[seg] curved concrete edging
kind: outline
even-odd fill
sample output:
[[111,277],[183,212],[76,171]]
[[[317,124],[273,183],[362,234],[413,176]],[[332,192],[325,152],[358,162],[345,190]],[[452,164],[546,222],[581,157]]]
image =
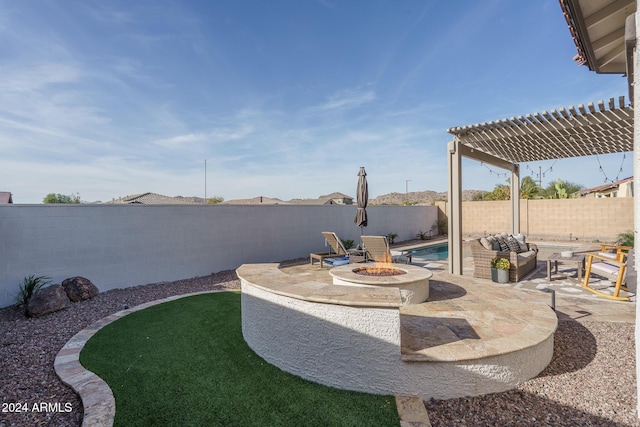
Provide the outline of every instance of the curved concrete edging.
[[212,290],[172,296],[149,302],[111,314],[95,322],[72,337],[62,348],[58,353],[54,362],[54,369],[61,381],[72,388],[79,396],[83,405],[84,413],[82,427],[102,427],[112,426],[114,422],[116,406],[112,391],[106,382],[92,372],[85,369],[79,362],[80,353],[88,340],[96,333],[105,326],[131,313],[157,305],[186,297],[209,293],[230,292],[227,290]]

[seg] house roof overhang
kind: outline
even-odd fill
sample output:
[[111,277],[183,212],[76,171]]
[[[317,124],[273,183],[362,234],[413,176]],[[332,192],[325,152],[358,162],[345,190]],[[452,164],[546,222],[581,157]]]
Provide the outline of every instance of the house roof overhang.
[[633,50],[636,38],[635,29],[635,22],[636,0],[559,0],[561,8],[577,50],[574,60],[580,65],[587,65],[590,70],[599,73],[626,74],[629,84],[629,96],[633,104],[631,81],[633,83]]
[[466,148],[466,156],[490,163],[493,158],[500,159],[513,164],[536,161],[633,151],[633,108],[625,103],[625,97],[620,96],[617,107],[613,97],[606,102],[602,101],[564,108],[502,119],[490,122],[451,128],[446,130]]

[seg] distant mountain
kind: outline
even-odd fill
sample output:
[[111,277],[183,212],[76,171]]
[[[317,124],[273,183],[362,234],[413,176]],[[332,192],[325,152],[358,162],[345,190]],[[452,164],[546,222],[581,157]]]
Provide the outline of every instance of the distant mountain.
[[[402,205],[406,203],[425,205],[431,205],[436,201],[445,201],[448,197],[447,192],[438,192],[428,190],[420,192],[399,193],[395,192],[369,199],[369,205]],[[327,204],[350,205],[355,202],[352,197],[341,193],[333,193],[314,199],[293,199],[286,201],[280,199],[260,196],[249,199],[239,199],[224,201],[223,204],[306,204],[323,205]],[[113,204],[204,204],[204,199],[199,197],[187,197],[179,196],[173,197],[152,193],[142,193],[119,198],[106,203]],[[477,190],[464,190],[462,194],[463,201],[473,200],[476,195],[489,193],[487,191]]]
[[[412,204],[431,205],[436,201],[446,201],[448,198],[448,192],[438,192],[427,190],[420,192],[399,193],[397,192],[391,193],[379,196],[369,200],[369,205],[401,205],[407,203]],[[488,193],[487,191],[479,190],[464,190],[462,193],[462,201],[472,201],[476,195]]]

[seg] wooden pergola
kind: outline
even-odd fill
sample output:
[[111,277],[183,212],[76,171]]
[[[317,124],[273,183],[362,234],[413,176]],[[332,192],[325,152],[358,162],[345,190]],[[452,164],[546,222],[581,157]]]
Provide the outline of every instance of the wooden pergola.
[[520,187],[519,163],[555,159],[634,151],[634,126],[633,107],[625,104],[625,97],[620,96],[616,107],[614,98],[604,101],[564,108],[478,124],[451,128],[447,131],[454,136],[448,147],[449,179],[449,273],[462,274],[462,177],[461,158],[465,157],[511,171],[511,233],[520,233],[519,191]]

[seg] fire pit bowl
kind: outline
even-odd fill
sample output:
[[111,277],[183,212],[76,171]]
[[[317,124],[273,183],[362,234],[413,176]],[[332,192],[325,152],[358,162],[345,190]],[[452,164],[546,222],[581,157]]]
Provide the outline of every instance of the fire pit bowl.
[[398,288],[401,296],[403,305],[418,304],[426,301],[429,296],[429,280],[433,274],[427,269],[422,267],[406,265],[373,263],[371,264],[356,265],[352,264],[332,268],[329,272],[333,278],[333,285],[341,285],[367,287],[383,287]]
[[380,277],[389,276],[395,276],[399,275],[406,274],[406,271],[405,271],[384,265],[380,265],[371,267],[359,267],[353,270],[353,272],[359,275],[366,276],[376,276]]

